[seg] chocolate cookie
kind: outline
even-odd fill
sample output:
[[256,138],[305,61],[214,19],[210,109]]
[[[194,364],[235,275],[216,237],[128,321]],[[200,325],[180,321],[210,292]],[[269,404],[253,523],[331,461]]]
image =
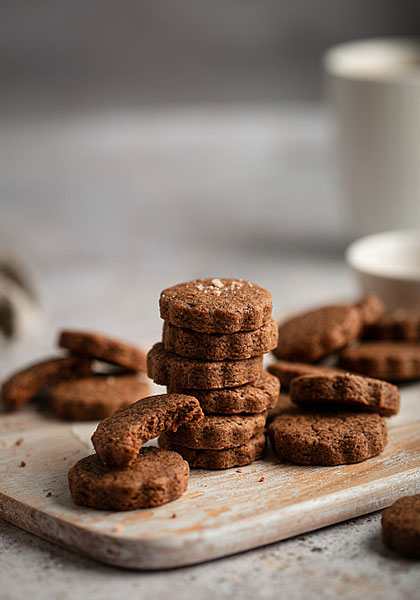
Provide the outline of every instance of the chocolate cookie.
[[145,381],[139,379],[137,375],[98,375],[59,383],[51,389],[49,399],[50,404],[57,414],[66,419],[83,421],[90,420],[99,420],[109,416],[119,409],[128,406],[134,402],[150,394],[150,385]]
[[391,549],[405,557],[410,558],[420,558],[420,494],[403,497],[399,499],[389,508],[385,510],[382,516],[382,534],[384,543]]
[[287,410],[293,407],[290,397],[289,393],[280,393],[277,402],[275,406],[267,412],[266,425],[272,422],[274,418],[281,414]]
[[377,340],[390,340],[416,342],[420,342],[420,313],[412,313],[402,310],[398,310],[391,314],[383,317],[365,330],[363,338]]
[[397,387],[387,382],[351,374],[322,374],[320,375],[304,375],[293,380],[290,389],[290,395],[292,402],[313,408],[321,406],[327,408],[344,406],[350,409],[356,409],[371,412],[375,412],[383,416],[391,416],[399,413],[400,395]]
[[239,331],[248,331],[258,329],[271,319],[272,303],[271,293],[252,282],[238,279],[214,278],[208,278],[182,283],[166,289],[161,294],[159,303],[161,318],[168,321],[173,325],[186,328],[205,333],[233,333]]
[[202,420],[195,424],[186,424],[182,426],[175,432],[167,432],[165,436],[171,443],[191,448],[202,449],[220,449],[236,447],[246,443],[255,435],[264,429],[266,418],[266,413],[258,413],[260,414],[240,415],[206,415]]
[[284,461],[305,465],[332,465],[349,464],[363,461],[377,455],[384,450],[387,442],[387,432],[384,418],[376,413],[356,413],[344,412],[340,413],[324,412],[317,413],[296,411],[292,409],[276,417],[268,428],[269,437],[278,457]]
[[124,511],[159,506],[180,497],[188,487],[189,469],[188,463],[177,453],[152,447],[143,448],[135,460],[129,467],[123,468],[105,466],[96,454],[91,455],[80,460],[69,470],[68,476],[69,486],[72,498],[75,504],[102,510],[111,510]]
[[77,354],[87,356],[123,367],[133,371],[146,371],[146,353],[143,349],[103,335],[90,332],[76,331],[62,331],[60,335],[58,345]]
[[362,314],[363,321],[365,326],[369,326],[378,321],[385,311],[385,307],[383,303],[376,294],[372,293],[368,293],[356,306],[358,307]]
[[73,357],[53,358],[32,365],[18,372],[13,375],[3,383],[1,395],[3,401],[6,407],[10,409],[16,409],[27,403],[32,397],[44,388],[60,381],[87,375],[91,373],[91,361],[87,358]]
[[139,453],[141,448],[148,440],[152,439],[169,430],[175,430],[181,425],[191,422],[196,422],[203,418],[203,413],[197,399],[186,395],[170,394],[163,394],[142,399],[126,408],[119,410],[109,417],[100,422],[91,439],[97,453],[105,464],[123,467],[131,465]]
[[185,357],[196,358],[209,361],[236,360],[243,360],[269,352],[277,346],[278,336],[278,328],[276,320],[272,319],[255,331],[241,331],[230,334],[199,333],[192,330],[173,326],[168,321],[164,322],[162,340],[165,349]]
[[277,358],[286,360],[306,362],[314,362],[333,352],[342,348],[358,337],[363,327],[362,312],[354,306],[346,305],[338,305],[336,306],[328,306],[300,315],[291,318],[279,325],[279,339],[278,346],[273,352]]
[[192,389],[215,389],[239,386],[254,381],[262,375],[262,356],[255,357],[244,360],[211,362],[181,357],[164,349],[163,344],[157,343],[150,350],[147,357],[148,375],[156,384],[166,385],[172,389],[179,389],[183,388]]
[[226,469],[236,467],[244,466],[264,457],[266,442],[266,438],[264,433],[258,433],[245,443],[237,447],[218,450],[204,449],[194,449],[172,443],[165,433],[159,437],[159,443],[160,447],[176,451],[188,462],[191,468],[214,469]]
[[279,360],[268,367],[268,371],[278,378],[281,383],[282,389],[288,389],[293,379],[308,374],[320,375],[321,374],[343,374],[348,372],[337,368],[318,365],[314,365],[305,363],[293,362],[283,360]]
[[340,354],[339,360],[340,366],[346,369],[376,378],[394,381],[400,381],[420,378],[420,343],[377,341],[379,342],[365,342],[361,343],[356,346],[343,350]]
[[[205,413],[227,414],[248,413],[260,413],[276,405],[280,390],[280,383],[277,378],[264,371],[261,377],[254,382],[233,388],[226,388],[215,390],[188,390],[188,394],[192,395],[198,399],[202,408]],[[187,393],[187,391],[168,388],[168,393]]]

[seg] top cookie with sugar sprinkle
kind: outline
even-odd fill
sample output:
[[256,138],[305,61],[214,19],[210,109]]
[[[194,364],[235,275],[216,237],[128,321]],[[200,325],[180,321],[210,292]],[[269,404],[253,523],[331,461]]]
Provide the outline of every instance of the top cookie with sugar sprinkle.
[[208,278],[185,282],[163,290],[159,301],[161,318],[168,321],[173,325],[205,333],[231,333],[239,331],[249,331],[257,329],[270,320],[272,309],[272,298],[270,292],[254,283],[246,280],[225,278]]

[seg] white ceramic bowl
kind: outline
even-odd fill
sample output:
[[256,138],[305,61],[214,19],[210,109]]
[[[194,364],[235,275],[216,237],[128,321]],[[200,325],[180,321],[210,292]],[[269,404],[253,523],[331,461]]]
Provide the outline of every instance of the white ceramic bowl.
[[401,308],[410,311],[420,311],[420,229],[414,230],[402,230],[379,233],[358,239],[346,250],[346,261],[355,273],[363,290],[375,292],[383,300],[390,311]]

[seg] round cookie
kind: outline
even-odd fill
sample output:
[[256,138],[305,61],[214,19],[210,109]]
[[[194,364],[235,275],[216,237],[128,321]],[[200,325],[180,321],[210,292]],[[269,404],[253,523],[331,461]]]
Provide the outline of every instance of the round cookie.
[[420,378],[420,343],[398,342],[379,341],[377,342],[365,342],[361,343],[356,346],[343,350],[340,354],[339,363],[343,368],[366,375],[371,377],[393,381],[400,381]]
[[69,470],[68,477],[70,492],[74,503],[80,505],[102,510],[111,510],[122,511],[159,506],[178,498],[184,493],[188,486],[189,470],[188,463],[177,453],[152,447],[144,448],[130,467],[122,468],[105,466],[96,454],[91,455],[80,460]]
[[1,397],[6,407],[10,409],[15,409],[20,407],[27,403],[32,397],[44,388],[60,381],[79,377],[91,374],[91,360],[81,357],[69,356],[71,357],[52,358],[32,365],[27,368],[16,373],[4,382],[1,391]]
[[99,423],[91,439],[95,449],[104,464],[123,467],[131,465],[138,455],[143,445],[150,440],[169,430],[175,430],[181,425],[191,422],[196,422],[203,418],[203,413],[197,399],[190,396],[175,394],[163,394],[142,399],[127,407],[119,410]]
[[215,389],[239,386],[254,381],[261,376],[263,356],[259,356],[244,360],[211,362],[182,357],[165,350],[162,343],[156,343],[147,355],[148,375],[155,383],[168,386],[172,389]]
[[188,329],[177,327],[166,321],[163,326],[162,341],[165,349],[181,356],[200,359],[208,361],[237,360],[243,360],[269,352],[277,346],[278,336],[278,324],[272,319],[254,331],[241,331],[229,334],[201,333]]
[[294,409],[287,411],[275,418],[268,428],[269,437],[277,455],[281,460],[302,465],[317,465],[322,466],[358,463],[377,455],[384,450],[387,442],[387,432],[384,418],[376,413],[322,412],[300,412]]
[[356,305],[361,312],[363,320],[365,326],[369,326],[378,321],[385,312],[385,307],[383,303],[377,295],[373,293],[369,293]]
[[[233,388],[225,388],[217,390],[188,390],[188,393],[198,399],[202,408],[205,413],[227,414],[250,413],[259,413],[274,407],[276,405],[280,390],[280,383],[277,378],[264,371],[262,372],[261,378],[251,383]],[[180,390],[168,388],[168,393],[187,393],[187,390]]]
[[399,413],[400,395],[397,387],[387,382],[351,374],[322,374],[320,375],[304,375],[293,380],[290,389],[290,395],[292,402],[312,408],[320,406],[326,408],[337,408],[341,407],[379,413],[383,416],[391,416]]
[[141,371],[146,372],[146,352],[141,348],[134,346],[113,338],[96,333],[80,331],[62,331],[59,337],[59,346],[67,349],[77,354],[93,358],[120,366],[136,372]]
[[397,500],[392,506],[385,510],[382,516],[382,534],[383,540],[386,546],[403,556],[409,558],[420,558],[420,494],[403,497]]
[[97,375],[58,383],[50,389],[49,402],[56,413],[66,419],[83,421],[90,420],[99,420],[109,416],[119,409],[128,406],[134,402],[150,394],[150,385],[145,381],[139,379],[137,375]]
[[328,306],[293,317],[287,320],[279,325],[279,339],[278,346],[273,352],[278,359],[306,362],[314,362],[333,352],[342,348],[358,337],[363,327],[362,313],[357,307],[349,305],[339,305],[335,306]]
[[251,415],[205,415],[201,421],[192,425],[188,424],[182,426],[175,432],[167,432],[165,436],[171,443],[191,448],[202,449],[212,449],[216,450],[236,447],[244,444],[258,433],[261,433],[265,426],[266,416],[265,412]]
[[159,443],[160,447],[178,452],[189,464],[191,468],[214,469],[226,469],[236,467],[244,466],[264,457],[266,444],[266,437],[264,433],[259,433],[240,446],[218,450],[204,449],[194,449],[172,443],[165,434],[159,437]]
[[363,338],[375,340],[388,340],[416,342],[420,342],[420,313],[414,313],[401,310],[397,310],[391,314],[384,316],[365,330]]
[[343,374],[348,372],[341,369],[319,365],[314,365],[305,363],[285,361],[286,360],[279,360],[269,366],[268,367],[268,371],[279,379],[283,388],[288,389],[293,379],[308,374],[320,375],[321,374]]
[[205,333],[233,333],[239,331],[248,331],[258,329],[271,319],[272,299],[270,292],[251,282],[239,279],[217,278],[208,278],[182,283],[166,289],[161,294],[159,303],[161,318],[168,321],[173,325]]
[[293,407],[290,397],[289,393],[280,393],[276,404],[273,408],[267,411],[266,425],[272,422],[274,418],[281,414],[287,410]]

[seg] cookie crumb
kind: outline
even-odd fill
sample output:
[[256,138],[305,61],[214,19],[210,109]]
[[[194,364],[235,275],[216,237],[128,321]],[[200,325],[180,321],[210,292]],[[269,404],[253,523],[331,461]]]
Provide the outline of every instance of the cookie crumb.
[[259,480],[259,482],[264,482],[265,481],[265,477],[263,475]]
[[2,440],[2,444],[4,447],[8,447],[9,445],[7,441],[8,440]]
[[243,469],[242,468],[238,468],[237,470],[236,468],[236,472],[241,473],[243,472]]
[[120,532],[124,530],[124,525],[120,523],[121,524],[116,524],[113,528],[113,532]]
[[177,517],[177,516],[174,512],[171,517],[173,519]]
[[25,467],[26,466],[26,462],[25,461],[21,461],[20,465],[21,467]]
[[64,455],[63,460],[67,460],[67,457],[65,456]]
[[52,496],[52,493],[50,492],[49,491],[46,495],[47,498]]
[[218,288],[222,288],[225,286],[219,278],[216,278],[211,280],[213,281],[210,283],[214,284],[212,285]]
[[24,439],[22,436],[21,439],[20,437],[17,441],[16,439],[15,446],[19,446],[23,443]]

